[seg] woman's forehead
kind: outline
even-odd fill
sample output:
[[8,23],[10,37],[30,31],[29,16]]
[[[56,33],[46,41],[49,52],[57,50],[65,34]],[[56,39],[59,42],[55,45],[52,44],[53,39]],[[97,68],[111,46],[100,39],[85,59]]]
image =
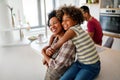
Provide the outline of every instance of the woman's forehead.
[[52,21],[56,20],[59,21],[57,17],[53,17],[49,20]]

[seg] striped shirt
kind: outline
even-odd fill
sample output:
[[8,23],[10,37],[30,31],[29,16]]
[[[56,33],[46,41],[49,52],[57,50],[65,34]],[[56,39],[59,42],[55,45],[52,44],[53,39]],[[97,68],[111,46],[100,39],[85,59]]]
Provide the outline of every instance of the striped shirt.
[[75,32],[77,36],[72,39],[73,42],[76,48],[76,52],[77,58],[80,63],[87,64],[92,64],[96,63],[99,59],[99,55],[97,53],[96,48],[94,44],[94,43],[90,37],[79,25],[76,25],[70,28],[70,29],[74,31]]

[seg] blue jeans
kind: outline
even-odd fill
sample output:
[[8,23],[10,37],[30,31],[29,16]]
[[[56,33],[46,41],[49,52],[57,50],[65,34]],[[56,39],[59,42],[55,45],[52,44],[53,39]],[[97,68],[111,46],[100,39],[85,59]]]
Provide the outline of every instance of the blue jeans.
[[88,65],[80,63],[81,62],[77,61],[75,62],[71,65],[71,66],[64,74],[60,79],[61,80],[92,80],[99,74],[100,70],[100,61],[96,62],[98,63],[92,64],[88,64]]

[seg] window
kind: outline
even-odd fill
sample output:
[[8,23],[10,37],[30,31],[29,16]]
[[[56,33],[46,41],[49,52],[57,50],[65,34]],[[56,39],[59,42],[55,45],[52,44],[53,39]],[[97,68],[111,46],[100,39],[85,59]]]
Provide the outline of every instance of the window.
[[22,0],[23,4],[24,15],[26,23],[27,22],[29,22],[32,27],[41,27],[46,25],[47,18],[48,14],[51,10],[56,9],[60,6],[65,4],[69,5],[70,4],[74,5],[79,6],[79,0],[66,0],[68,1],[64,0]]
[[39,25],[38,22],[38,13],[37,4],[37,0],[23,0],[23,8],[25,21],[30,23],[31,26],[38,26]]
[[25,20],[27,23],[28,21],[32,28],[33,27],[41,27],[46,25],[46,19],[48,14],[52,9],[53,11],[54,6],[53,1],[55,0],[22,0],[23,4],[23,8]]

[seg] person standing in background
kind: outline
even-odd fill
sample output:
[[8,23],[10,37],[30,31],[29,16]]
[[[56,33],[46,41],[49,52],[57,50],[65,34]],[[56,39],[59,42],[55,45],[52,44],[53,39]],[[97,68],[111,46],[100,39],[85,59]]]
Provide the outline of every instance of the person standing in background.
[[87,22],[87,27],[88,31],[87,29],[88,33],[95,43],[95,44],[102,45],[102,40],[103,34],[101,25],[99,21],[92,16],[91,16],[89,8],[87,6],[84,6],[80,7],[80,8],[83,14],[84,18],[88,23]]

